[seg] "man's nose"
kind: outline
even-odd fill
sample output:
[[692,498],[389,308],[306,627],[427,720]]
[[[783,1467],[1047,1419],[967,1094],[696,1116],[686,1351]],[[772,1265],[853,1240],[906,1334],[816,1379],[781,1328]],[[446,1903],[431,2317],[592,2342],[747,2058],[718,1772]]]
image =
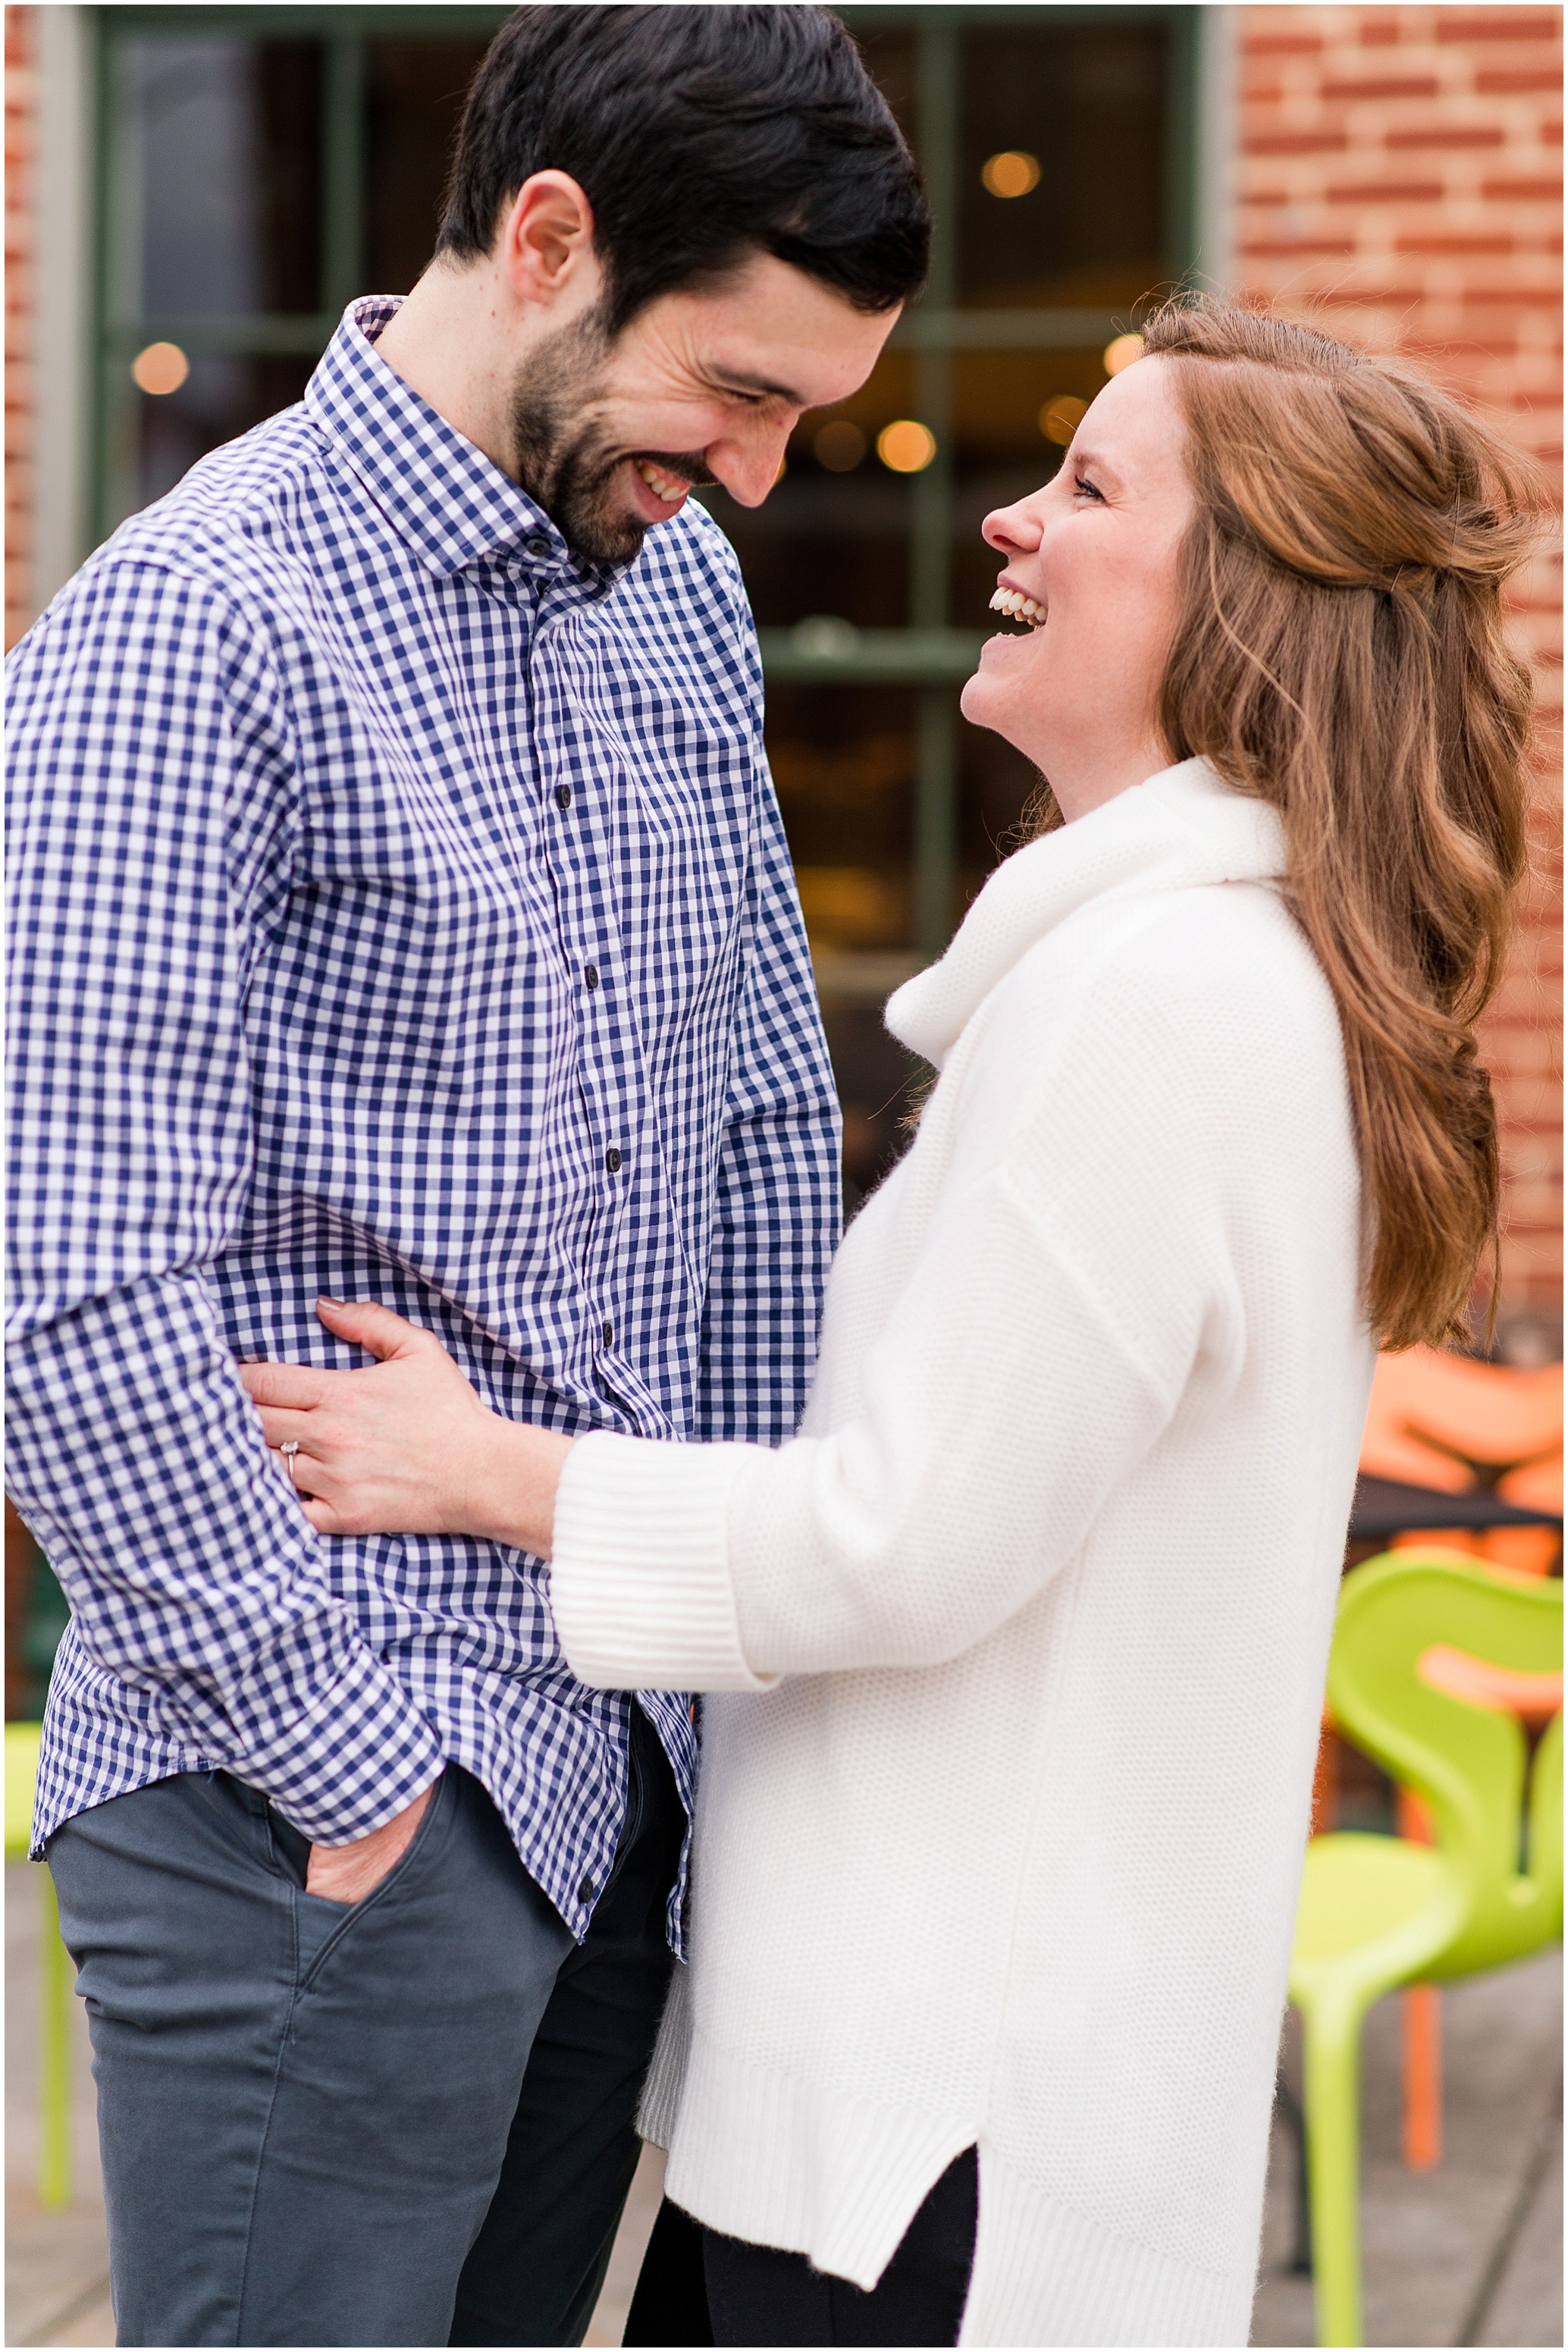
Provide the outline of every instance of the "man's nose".
[[1039,547],[1043,525],[1027,502],[1021,503],[994,510],[986,516],[982,525],[982,534],[986,543],[1004,554],[1032,552]]
[[750,508],[761,505],[779,477],[794,421],[757,429],[742,439],[739,436],[710,445],[705,453],[709,467],[739,504]]

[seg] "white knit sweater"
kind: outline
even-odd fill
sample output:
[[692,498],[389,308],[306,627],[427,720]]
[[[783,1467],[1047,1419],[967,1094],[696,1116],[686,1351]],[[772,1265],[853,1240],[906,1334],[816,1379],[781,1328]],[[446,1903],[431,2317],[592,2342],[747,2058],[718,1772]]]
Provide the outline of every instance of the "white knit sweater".
[[1242,2346],[1253,2296],[1273,2073],[1332,1612],[1373,1355],[1358,1301],[1360,1188],[1337,1017],[1321,971],[1268,881],[1282,866],[1279,820],[1190,761],[1018,852],[987,883],[943,960],[894,995],[889,1026],[942,1071],[910,1153],[851,1227],[830,1277],[818,1376],[800,1436],[778,1452],[588,1436],[570,1455],[558,1503],[552,1591],[567,1658],[588,1684],[725,1692],[705,1703],[689,1970],[679,1970],[645,2107],[645,2130],[668,2146],[672,2198],[719,2231],[807,2253],[820,2269],[874,2284],[924,2194],[956,2153],[979,2144],[981,2218],[963,2345]]

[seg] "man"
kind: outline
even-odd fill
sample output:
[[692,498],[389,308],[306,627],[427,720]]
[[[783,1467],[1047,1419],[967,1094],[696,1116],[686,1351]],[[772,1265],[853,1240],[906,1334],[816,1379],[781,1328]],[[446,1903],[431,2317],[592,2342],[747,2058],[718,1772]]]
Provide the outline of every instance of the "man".
[[928,222],[907,151],[841,26],[813,7],[523,8],[499,35],[471,90],[436,260],[409,299],[353,305],[300,405],[215,456],[98,552],[13,660],[16,1235],[13,1489],[74,1604],[51,1689],[36,1822],[93,2024],[118,2336],[123,2344],[574,2343],[585,2328],[637,2151],[631,2116],[679,1930],[695,1734],[679,1700],[579,1687],[556,1646],[542,1562],[475,1541],[317,1538],[263,1441],[236,1359],[356,1360],[316,1318],[317,1297],[379,1298],[437,1332],[487,1402],[553,1429],[782,1441],[802,1405],[837,1212],[836,1112],[796,901],[763,751],[755,637],[731,551],[688,492],[705,479],[760,503],[801,412],[856,389],[923,273]]

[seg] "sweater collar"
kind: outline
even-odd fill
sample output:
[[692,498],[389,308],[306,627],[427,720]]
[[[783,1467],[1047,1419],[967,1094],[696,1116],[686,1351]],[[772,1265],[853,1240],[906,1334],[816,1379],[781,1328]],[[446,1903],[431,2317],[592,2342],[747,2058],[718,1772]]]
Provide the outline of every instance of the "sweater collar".
[[885,1009],[886,1025],[902,1043],[939,1068],[980,1004],[1034,945],[1088,903],[1228,883],[1278,881],[1286,865],[1283,829],[1276,810],[1226,785],[1204,760],[1194,758],[1161,772],[1062,828],[1016,851],[988,878],[941,961],[898,989]]

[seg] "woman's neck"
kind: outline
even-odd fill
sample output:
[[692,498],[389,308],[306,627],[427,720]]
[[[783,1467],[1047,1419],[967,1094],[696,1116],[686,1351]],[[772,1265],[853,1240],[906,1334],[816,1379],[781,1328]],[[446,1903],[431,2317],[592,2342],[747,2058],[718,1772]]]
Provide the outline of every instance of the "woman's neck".
[[1173,754],[1152,729],[1135,740],[1054,747],[1046,757],[1035,754],[1066,820],[1070,823],[1173,765]]

